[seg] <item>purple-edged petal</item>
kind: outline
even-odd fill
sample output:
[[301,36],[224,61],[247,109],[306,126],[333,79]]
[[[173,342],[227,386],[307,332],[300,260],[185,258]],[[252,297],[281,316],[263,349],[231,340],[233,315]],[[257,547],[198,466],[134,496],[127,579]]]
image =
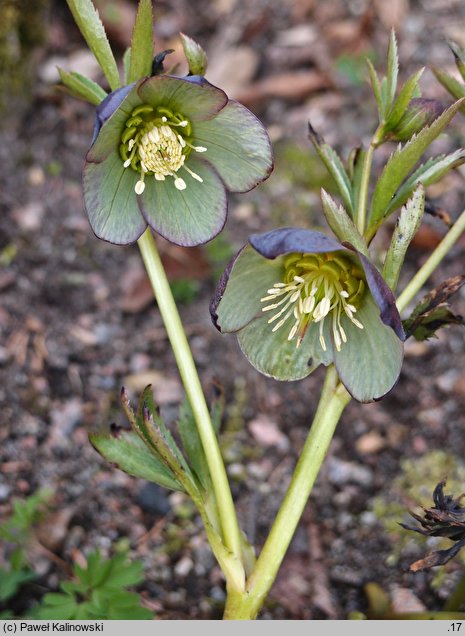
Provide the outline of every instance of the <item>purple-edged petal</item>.
[[130,92],[135,85],[133,82],[132,84],[119,88],[109,94],[96,108],[96,118],[91,145],[93,144],[102,126],[111,116]]
[[168,240],[176,244],[184,246],[194,246],[207,242],[219,233],[223,227],[226,219],[227,209],[227,202],[224,184],[212,167],[207,163],[191,155],[187,164],[203,181],[202,183],[194,179],[186,171],[179,171],[186,183],[186,190],[179,190],[175,187],[173,178],[167,176],[165,181],[156,181],[153,176],[145,176],[145,189],[142,195],[138,198],[140,209],[147,222],[155,231]]
[[292,253],[321,253],[339,251],[339,250],[348,251],[340,243],[322,233],[305,229],[284,227],[276,229],[266,233],[250,235],[249,241],[256,251],[269,260],[281,255]]
[[268,177],[273,167],[271,144],[268,136],[261,122],[245,107],[234,101],[230,101],[212,120],[196,123],[193,129],[194,144],[208,148],[205,157],[213,165],[220,175],[229,191],[234,192],[246,192]]
[[214,324],[222,332],[236,332],[256,317],[263,315],[262,311],[263,305],[259,299],[267,295],[267,290],[280,280],[282,273],[282,258],[272,261],[265,259],[248,244],[231,260],[218,284],[210,309]]
[[128,244],[136,241],[143,232],[147,225],[140,212],[134,191],[134,186],[138,176],[134,171],[123,168],[119,154],[113,152],[108,158],[99,163],[86,163],[83,174],[84,200],[91,226],[97,237],[116,244]]
[[[119,149],[121,133],[124,129],[126,121],[130,116],[134,108],[142,103],[137,91],[137,84],[134,84],[131,89],[124,97],[117,108],[106,120],[101,127],[97,136],[86,156],[86,160],[90,162],[97,163],[105,160],[112,151],[119,156]],[[109,111],[105,109],[102,111],[107,115]]]
[[405,341],[406,337],[402,324],[400,316],[396,306],[396,300],[392,291],[380,273],[368,259],[361,253],[357,252],[362,264],[370,291],[380,310],[380,316],[383,323],[391,327],[394,331],[399,339]]
[[353,247],[349,249],[334,239],[319,232],[296,228],[279,228],[267,233],[253,235],[248,239],[252,246],[266,258],[273,259],[280,255],[296,252],[301,253],[328,253],[341,250],[350,253],[356,253],[363,267],[369,288],[381,312],[381,319],[385,324],[390,326],[401,340],[405,340],[405,336],[394,295],[384,279],[375,267],[366,257]]
[[362,323],[364,328],[360,329],[345,319],[343,324],[347,334],[347,341],[338,352],[334,347],[334,357],[336,368],[342,382],[352,396],[360,402],[368,402],[380,399],[392,389],[400,374],[403,358],[403,344],[392,329],[381,321],[378,307],[371,295],[367,293],[356,314],[357,319]]
[[180,78],[168,76],[156,76],[142,80],[138,89],[138,93],[142,101],[154,107],[161,106],[168,107],[171,111],[180,113],[193,122],[203,121],[211,118],[227,105],[228,99],[225,93],[202,78]]

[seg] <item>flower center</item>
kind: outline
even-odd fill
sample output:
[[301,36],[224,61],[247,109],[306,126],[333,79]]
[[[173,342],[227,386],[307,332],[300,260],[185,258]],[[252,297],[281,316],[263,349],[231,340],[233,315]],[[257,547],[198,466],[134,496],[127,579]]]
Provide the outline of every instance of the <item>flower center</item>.
[[192,127],[190,121],[180,113],[174,113],[167,108],[159,106],[155,108],[145,103],[135,108],[127,120],[121,137],[120,154],[125,168],[130,167],[141,175],[135,186],[135,191],[138,195],[142,194],[145,188],[145,174],[153,175],[156,181],[163,181],[168,176],[173,178],[175,187],[179,190],[183,190],[187,187],[184,180],[177,172],[182,168],[193,178],[202,183],[203,179],[184,164],[193,150],[197,152],[206,152],[206,147],[192,145]]
[[287,339],[290,341],[297,337],[296,346],[299,347],[306,332],[311,323],[320,323],[319,338],[322,349],[327,349],[323,333],[324,320],[329,319],[337,352],[341,350],[343,343],[347,342],[347,335],[341,322],[346,319],[360,329],[364,327],[354,316],[360,306],[365,290],[365,281],[363,271],[348,257],[339,253],[311,254],[292,253],[285,257],[283,282],[277,282],[267,292],[267,296],[261,298],[261,302],[274,301],[262,308],[263,312],[277,310],[268,321],[269,325],[276,322],[271,331],[277,331],[292,317],[293,322]]

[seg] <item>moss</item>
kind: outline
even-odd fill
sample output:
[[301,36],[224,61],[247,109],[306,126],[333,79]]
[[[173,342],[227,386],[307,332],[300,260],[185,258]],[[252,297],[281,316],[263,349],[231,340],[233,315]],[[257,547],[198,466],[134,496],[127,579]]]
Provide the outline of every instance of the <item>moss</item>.
[[0,112],[16,110],[19,101],[28,99],[30,95],[33,74],[31,61],[33,51],[45,41],[45,16],[50,0],[0,0]]

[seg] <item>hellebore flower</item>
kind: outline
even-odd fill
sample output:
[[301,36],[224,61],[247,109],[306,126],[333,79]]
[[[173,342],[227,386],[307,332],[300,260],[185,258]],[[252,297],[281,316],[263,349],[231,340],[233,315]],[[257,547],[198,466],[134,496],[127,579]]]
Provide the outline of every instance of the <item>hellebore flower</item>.
[[436,551],[410,565],[411,571],[417,571],[439,565],[443,565],[455,556],[465,545],[465,509],[461,504],[464,495],[455,498],[451,495],[444,495],[445,479],[437,484],[433,493],[434,506],[430,508],[424,508],[424,518],[410,511],[411,516],[420,523],[420,528],[401,523],[402,527],[408,530],[414,531],[426,536],[446,537],[456,543],[448,549]]
[[271,145],[265,129],[256,117],[242,105],[228,98],[224,92],[197,75],[181,78],[157,74],[114,91],[98,106],[93,142],[87,154],[83,175],[84,199],[91,226],[97,237],[120,245],[136,241],[148,225],[165,238],[180,245],[191,246],[206,242],[220,232],[225,223],[227,210],[226,190],[233,192],[246,192],[268,177],[272,167]]
[[381,398],[393,387],[399,376],[403,357],[403,343],[405,337],[393,294],[379,272],[367,258],[350,245],[345,246],[320,232],[294,228],[280,228],[270,232],[252,235],[248,244],[231,260],[218,285],[210,309],[214,324],[222,332],[235,332],[245,355],[260,372],[279,380],[297,380],[308,376],[317,366],[334,362],[342,383],[356,400],[366,402]]

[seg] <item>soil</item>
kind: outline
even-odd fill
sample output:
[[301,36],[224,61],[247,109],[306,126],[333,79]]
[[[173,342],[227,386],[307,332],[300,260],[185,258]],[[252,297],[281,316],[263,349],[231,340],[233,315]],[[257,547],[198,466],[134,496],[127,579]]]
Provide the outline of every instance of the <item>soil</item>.
[[[174,422],[183,391],[158,311],[153,302],[136,246],[117,247],[94,238],[83,207],[80,179],[83,160],[93,129],[94,109],[55,89],[55,64],[100,77],[84,52],[86,48],[63,2],[55,1],[47,17],[44,43],[35,49],[30,61],[33,80],[31,99],[4,115],[0,135],[0,285],[2,296],[0,307],[0,518],[7,519],[14,498],[24,499],[43,486],[54,490],[53,511],[32,552],[40,582],[29,585],[11,604],[17,615],[31,607],[44,592],[56,590],[70,563],[82,563],[91,548],[110,554],[117,543],[127,537],[131,558],[143,560],[146,581],[137,588],[158,619],[220,619],[225,596],[223,576],[210,553],[200,520],[182,496],[130,477],[108,465],[89,444],[88,432],[110,424],[125,424],[118,397],[123,384],[134,401],[149,382],[166,421]],[[280,383],[257,374],[242,356],[234,336],[222,336],[211,326],[208,305],[221,269],[250,233],[285,224],[324,228],[317,192],[327,180],[306,136],[308,120],[345,159],[359,142],[367,143],[376,125],[376,110],[365,76],[364,55],[371,55],[382,70],[391,26],[398,34],[402,81],[422,66],[439,66],[453,73],[454,63],[446,39],[455,39],[463,46],[464,7],[459,1],[375,1],[259,0],[253,3],[240,0],[157,2],[155,36],[158,51],[174,47],[173,61],[180,59],[177,34],[181,31],[198,40],[208,52],[211,66],[207,76],[256,113],[268,128],[276,150],[276,168],[267,182],[250,193],[230,197],[228,222],[222,238],[205,247],[182,251],[159,239],[159,246],[180,301],[180,309],[204,387],[210,392],[213,381],[222,384],[227,403],[220,437],[242,528],[257,548],[263,544],[287,485],[316,408],[323,370],[298,383]],[[438,448],[462,461],[465,454],[465,345],[463,328],[454,325],[427,342],[407,341],[404,366],[398,384],[381,402],[365,405],[351,403],[345,411],[303,517],[263,612],[261,619],[343,619],[367,609],[366,583],[380,584],[400,612],[413,607],[439,611],[463,568],[458,560],[448,563],[441,587],[433,587],[434,572],[411,573],[407,566],[429,549],[417,536],[396,562],[391,557],[400,534],[389,534],[373,510],[374,497],[400,498],[406,514],[434,484],[418,484],[418,500],[410,501],[394,488],[404,459],[419,460]],[[407,283],[446,231],[441,219],[427,218],[408,256],[399,288]],[[456,219],[463,206],[464,176],[458,171],[428,191],[428,199]],[[129,42],[135,2],[113,2],[121,18],[105,22],[115,50],[120,56]],[[463,271],[465,240],[460,240],[428,282],[427,289]],[[435,143],[436,152],[451,152],[463,144],[465,122],[458,114],[448,132]],[[452,102],[428,68],[422,80],[423,96]],[[454,313],[465,314],[464,291],[452,298]],[[387,249],[387,233],[377,240],[378,249]]]

